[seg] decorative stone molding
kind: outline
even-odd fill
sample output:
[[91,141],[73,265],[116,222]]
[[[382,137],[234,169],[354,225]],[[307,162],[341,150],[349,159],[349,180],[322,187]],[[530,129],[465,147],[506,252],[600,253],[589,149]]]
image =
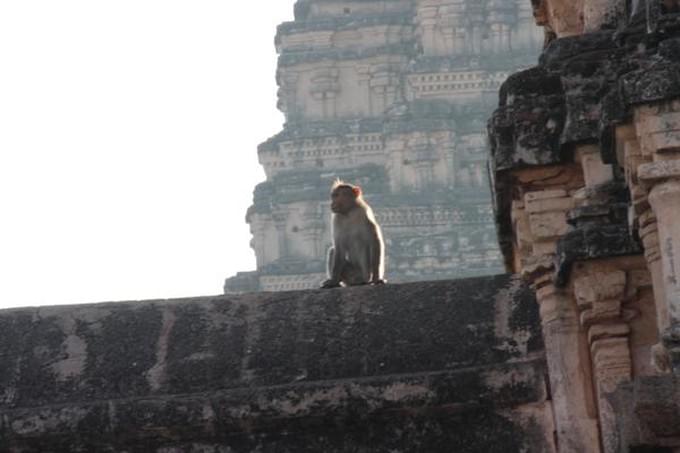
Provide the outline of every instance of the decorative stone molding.
[[573,278],[573,290],[580,314],[581,327],[587,332],[590,349],[598,408],[598,414],[604,451],[613,453],[617,451],[615,414],[605,395],[614,391],[618,385],[631,379],[632,375],[632,361],[629,340],[631,329],[625,320],[623,303],[626,291],[627,277],[624,271],[609,267],[605,267],[598,263],[592,262],[581,268],[579,273],[584,275]]
[[[553,393],[560,451],[582,451],[572,432],[587,432],[587,425],[576,426],[572,431],[559,429],[571,425],[570,413],[582,414],[581,421],[590,418],[601,428],[590,440],[607,452],[628,452],[635,448],[680,447],[678,430],[647,426],[642,420],[661,418],[643,414],[644,409],[667,411],[667,403],[647,394],[648,401],[636,401],[633,417],[618,410],[631,385],[672,371],[680,374],[680,276],[677,263],[680,253],[680,64],[679,4],[675,1],[624,2],[617,0],[533,0],[535,16],[550,38],[538,66],[510,76],[501,89],[501,104],[489,123],[496,219],[499,226],[499,240],[508,266],[528,279],[536,290],[548,353],[568,357],[549,359],[551,384],[560,390]],[[586,382],[572,377],[574,367],[592,378],[593,394],[582,391]],[[582,176],[555,182],[567,169]],[[676,383],[670,378],[663,382],[669,389]],[[572,342],[571,352],[559,345]],[[677,418],[677,407],[668,417]]]
[[648,156],[648,162],[640,162],[635,171],[636,177],[645,193],[651,210],[640,215],[640,230],[646,245],[649,246],[648,259],[652,262],[660,260],[661,278],[655,278],[659,290],[660,300],[659,307],[663,346],[666,350],[674,373],[680,373],[680,263],[680,229],[678,225],[680,221],[680,182],[680,100],[639,107],[635,110],[635,126],[640,145],[641,154]]
[[[575,192],[586,184],[580,166],[568,163],[561,165],[539,165],[527,168],[508,155],[497,155],[494,164],[495,169],[503,168],[502,179],[496,174],[496,188],[513,186],[511,193],[505,193],[510,198],[500,199],[504,206],[510,205],[510,212],[505,212],[503,219],[510,218],[506,229],[512,233],[511,246],[505,249],[507,262],[530,283],[536,294],[546,346],[557,433],[561,451],[599,452],[599,439],[596,400],[593,392],[588,338],[579,319],[579,311],[570,290],[555,284],[556,262],[559,241],[570,231],[569,214],[576,206]],[[516,123],[520,133],[543,133],[527,122]],[[544,163],[559,163],[548,156]],[[522,157],[530,155],[522,150]]]
[[569,292],[550,283],[550,273],[548,272],[534,279],[534,285],[542,285],[535,291],[539,305],[552,393],[556,427],[560,451],[573,452],[599,452],[597,409],[594,404],[594,400],[587,339],[581,330],[575,305]]

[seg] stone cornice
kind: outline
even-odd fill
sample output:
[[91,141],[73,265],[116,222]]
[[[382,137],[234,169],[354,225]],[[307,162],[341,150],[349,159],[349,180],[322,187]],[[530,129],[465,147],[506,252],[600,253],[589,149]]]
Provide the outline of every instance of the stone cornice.
[[384,123],[384,118],[351,118],[353,119],[325,121],[305,121],[294,123],[287,123],[282,131],[259,145],[258,149],[266,150],[276,146],[282,142],[296,140],[352,134],[379,133],[383,131]]
[[353,30],[368,27],[388,25],[413,25],[413,16],[411,12],[397,12],[371,16],[367,16],[363,15],[359,16],[333,17],[320,18],[307,21],[296,21],[284,22],[277,27],[276,43],[279,43],[282,35],[286,35],[316,31],[329,30],[334,31]]
[[287,52],[283,53],[279,56],[278,63],[279,68],[284,68],[292,66],[328,60],[333,61],[343,61],[360,60],[372,58],[380,56],[390,56],[401,57],[405,59],[414,54],[414,42],[405,42],[374,47],[363,49],[341,49],[337,48],[304,50],[299,52]]

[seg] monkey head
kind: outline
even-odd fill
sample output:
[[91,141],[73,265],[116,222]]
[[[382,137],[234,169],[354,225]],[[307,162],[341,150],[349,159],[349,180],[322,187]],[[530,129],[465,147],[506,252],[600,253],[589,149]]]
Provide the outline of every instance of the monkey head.
[[362,192],[360,187],[350,184],[345,183],[339,180],[336,180],[332,187],[331,194],[331,211],[336,214],[346,214],[359,204],[358,200],[360,199]]

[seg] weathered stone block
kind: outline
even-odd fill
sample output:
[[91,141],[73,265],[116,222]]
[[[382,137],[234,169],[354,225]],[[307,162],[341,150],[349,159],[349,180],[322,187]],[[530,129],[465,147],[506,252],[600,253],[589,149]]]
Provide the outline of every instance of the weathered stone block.
[[532,234],[536,239],[551,238],[559,237],[567,232],[568,226],[566,219],[566,212],[553,212],[537,214],[530,214],[529,218]]
[[463,450],[484,452],[529,451],[552,452],[552,424],[537,306],[530,290],[516,279],[502,276],[470,280],[330,290],[59,307],[0,310],[0,452],[16,453],[220,451],[241,452],[402,452]]
[[606,272],[594,272],[588,275],[574,279],[574,294],[579,305],[591,305],[599,301],[610,300],[619,300],[623,297],[626,284],[626,273],[622,271],[610,271]]
[[570,197],[564,197],[560,198],[549,198],[532,201],[527,200],[525,204],[526,210],[530,213],[555,212],[565,212],[574,207],[574,200]]
[[[638,178],[644,181],[650,181],[668,178],[680,178],[680,159],[674,160],[663,160],[640,165],[637,172]],[[677,148],[680,152],[680,141]]]

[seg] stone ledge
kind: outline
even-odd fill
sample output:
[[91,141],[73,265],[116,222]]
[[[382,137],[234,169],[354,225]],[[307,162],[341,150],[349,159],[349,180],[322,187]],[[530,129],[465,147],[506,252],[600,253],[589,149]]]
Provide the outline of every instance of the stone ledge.
[[136,443],[143,440],[172,441],[176,436],[210,438],[218,431],[224,436],[245,431],[266,433],[283,428],[315,426],[314,420],[333,418],[339,423],[351,424],[353,419],[381,418],[396,412],[430,412],[444,409],[449,414],[506,409],[545,400],[547,396],[544,381],[545,365],[541,357],[529,362],[508,364],[501,371],[491,366],[450,372],[423,373],[416,375],[397,375],[355,380],[325,381],[260,388],[242,388],[218,392],[94,401],[15,409],[4,412],[0,437],[19,445],[39,438],[41,442],[72,436],[84,438],[93,445],[106,439],[112,444],[120,437],[134,438]]
[[174,300],[6,310],[0,312],[0,442],[0,451],[53,453],[88,451],[168,452],[241,451],[409,451],[449,451],[452,447],[475,446],[471,451],[551,451],[552,422],[545,379],[543,348],[534,296],[520,281],[507,275],[475,279],[328,290],[267,293]]

